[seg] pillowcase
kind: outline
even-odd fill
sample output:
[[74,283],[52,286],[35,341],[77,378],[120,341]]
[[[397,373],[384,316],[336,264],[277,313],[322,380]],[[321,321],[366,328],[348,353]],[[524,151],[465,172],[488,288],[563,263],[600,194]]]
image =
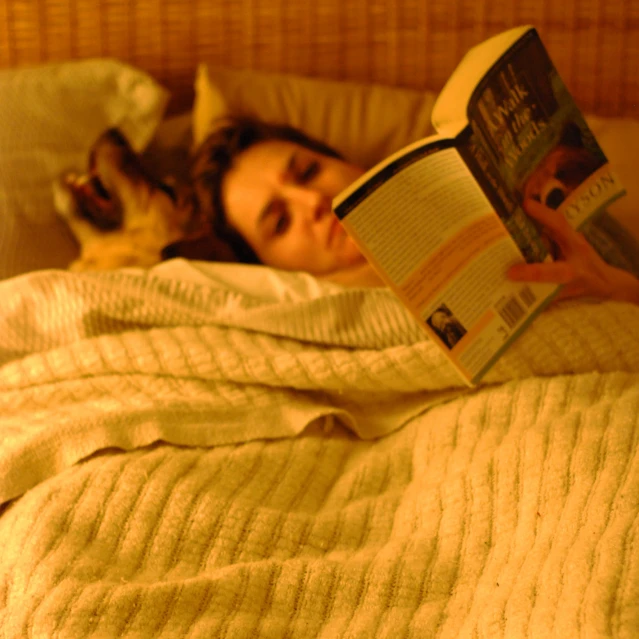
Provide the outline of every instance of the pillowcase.
[[592,116],[587,116],[588,123],[604,152],[610,161],[614,170],[627,190],[627,195],[614,202],[608,209],[612,216],[633,234],[634,238],[639,239],[639,186],[637,182],[637,175],[639,171],[639,121],[628,118],[607,118]]
[[369,168],[392,152],[434,131],[430,119],[436,93],[411,90],[372,84],[359,84],[350,82],[321,80],[292,75],[215,68],[200,64],[196,74],[193,116],[193,136],[195,149],[204,140],[215,119],[228,112],[256,117],[266,121],[289,124],[322,141],[338,151],[348,160],[365,168]]
[[164,112],[170,94],[144,72],[112,59],[91,59],[79,61],[0,71],[0,203],[0,279],[37,269],[64,268],[77,256],[78,247],[65,223],[58,218],[53,207],[52,184],[67,170],[86,170],[89,149],[100,133],[112,126],[119,127],[137,151],[141,151],[149,141]]

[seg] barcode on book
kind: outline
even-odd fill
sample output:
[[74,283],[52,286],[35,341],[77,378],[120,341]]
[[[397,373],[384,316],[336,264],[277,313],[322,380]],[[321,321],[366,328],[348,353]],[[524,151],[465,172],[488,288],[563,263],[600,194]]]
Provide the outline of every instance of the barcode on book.
[[536,301],[536,297],[534,293],[530,288],[531,287],[525,286],[520,292],[520,297],[526,306],[529,307],[533,305]]
[[525,310],[516,297],[513,295],[502,303],[497,305],[496,309],[509,328],[513,328],[517,323],[525,314]]

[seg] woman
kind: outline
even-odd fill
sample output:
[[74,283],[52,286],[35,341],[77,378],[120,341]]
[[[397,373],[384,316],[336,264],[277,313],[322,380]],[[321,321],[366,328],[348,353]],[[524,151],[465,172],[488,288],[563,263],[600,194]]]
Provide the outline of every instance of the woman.
[[[259,263],[286,270],[300,270],[341,283],[353,285],[382,285],[381,281],[331,211],[332,199],[363,173],[362,169],[346,162],[334,150],[291,127],[270,124],[247,118],[232,118],[217,129],[202,146],[195,160],[192,175],[198,203],[214,223],[215,231],[231,246],[240,262]],[[639,303],[639,280],[629,273],[606,263],[585,239],[571,228],[565,218],[534,201],[524,203],[527,213],[544,225],[559,248],[562,259],[553,263],[516,265],[511,268],[509,275],[514,281],[555,282],[564,285],[559,297],[590,296]]]

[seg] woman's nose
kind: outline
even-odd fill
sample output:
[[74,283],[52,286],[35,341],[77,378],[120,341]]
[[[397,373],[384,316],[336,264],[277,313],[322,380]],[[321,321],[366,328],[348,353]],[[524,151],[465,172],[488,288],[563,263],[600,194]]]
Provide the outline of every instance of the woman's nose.
[[314,221],[321,219],[328,213],[330,213],[332,204],[331,199],[324,194],[314,189],[305,188],[295,185],[291,185],[290,197],[294,204],[305,216],[309,217]]

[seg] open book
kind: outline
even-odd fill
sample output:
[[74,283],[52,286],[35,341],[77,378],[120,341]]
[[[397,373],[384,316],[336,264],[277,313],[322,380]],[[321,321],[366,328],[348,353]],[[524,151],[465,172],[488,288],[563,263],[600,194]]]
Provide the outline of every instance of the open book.
[[557,285],[509,282],[505,273],[514,262],[552,260],[552,244],[521,208],[526,198],[539,199],[578,228],[622,194],[624,190],[553,65],[534,27],[524,26],[504,32],[471,49],[450,78],[435,104],[432,119],[437,134],[413,143],[379,163],[337,197],[332,204],[335,212],[375,269],[411,311],[470,385],[476,383],[559,290]]

